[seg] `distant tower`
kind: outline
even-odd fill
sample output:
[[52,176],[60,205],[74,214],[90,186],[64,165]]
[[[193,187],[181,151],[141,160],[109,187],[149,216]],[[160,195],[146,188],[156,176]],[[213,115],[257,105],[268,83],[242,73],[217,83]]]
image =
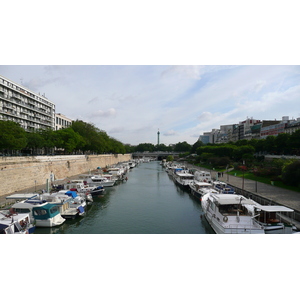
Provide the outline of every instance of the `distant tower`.
[[157,144],[158,146],[160,142],[159,137],[160,133],[158,128],[157,137]]

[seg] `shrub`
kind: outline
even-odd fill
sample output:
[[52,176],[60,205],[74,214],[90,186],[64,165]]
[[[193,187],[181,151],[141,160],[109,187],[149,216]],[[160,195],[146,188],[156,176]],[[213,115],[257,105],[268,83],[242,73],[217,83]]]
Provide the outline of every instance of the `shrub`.
[[288,185],[296,186],[300,186],[300,161],[296,161],[288,165],[283,168],[282,177],[283,182]]

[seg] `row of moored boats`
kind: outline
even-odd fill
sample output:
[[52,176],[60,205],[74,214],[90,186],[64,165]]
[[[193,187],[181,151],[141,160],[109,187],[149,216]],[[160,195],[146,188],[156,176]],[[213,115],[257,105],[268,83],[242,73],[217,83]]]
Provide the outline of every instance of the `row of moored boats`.
[[0,234],[14,234],[33,233],[36,227],[54,227],[59,226],[64,223],[67,219],[73,219],[85,216],[87,206],[93,202],[93,196],[105,194],[105,189],[114,186],[119,181],[127,181],[127,175],[128,171],[136,166],[141,161],[129,161],[131,162],[121,163],[115,166],[103,169],[99,168],[94,174],[81,174],[78,179],[70,180],[63,184],[52,185],[52,191],[48,193],[45,192],[41,193],[13,194],[5,198],[14,204],[6,209],[0,210]]
[[166,171],[181,188],[188,190],[198,199],[200,200],[203,214],[208,222],[216,233],[234,234],[239,233],[247,234],[282,233],[295,233],[296,228],[291,222],[293,218],[294,210],[285,206],[273,205],[262,205],[249,198],[236,194],[233,188],[224,182],[212,179],[210,172],[204,171],[192,171],[181,165],[177,165],[173,163],[164,163],[163,165],[166,169]]

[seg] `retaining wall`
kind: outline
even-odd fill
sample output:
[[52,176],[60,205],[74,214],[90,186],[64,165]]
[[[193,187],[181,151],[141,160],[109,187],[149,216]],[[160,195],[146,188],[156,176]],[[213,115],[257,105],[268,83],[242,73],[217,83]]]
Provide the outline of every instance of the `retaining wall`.
[[89,172],[89,170],[94,170],[98,167],[104,167],[131,160],[131,154],[109,154],[105,155],[93,155],[55,156],[44,156],[22,157],[0,157],[0,196],[4,195],[35,186],[45,184],[48,179],[52,179],[57,180],[80,174]]

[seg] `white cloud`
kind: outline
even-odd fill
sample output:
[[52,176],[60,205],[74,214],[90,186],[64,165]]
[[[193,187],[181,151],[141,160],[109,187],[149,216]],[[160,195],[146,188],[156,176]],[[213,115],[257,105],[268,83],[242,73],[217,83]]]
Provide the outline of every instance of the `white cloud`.
[[101,110],[98,110],[90,114],[90,117],[94,118],[97,117],[107,118],[109,117],[116,116],[116,110],[113,108],[111,108],[105,111]]
[[177,76],[192,79],[196,80],[200,80],[202,75],[204,71],[204,66],[172,66],[162,72],[161,76],[164,78],[164,77]]
[[157,127],[161,133],[161,143],[168,144],[186,141],[193,144],[199,135],[214,128],[218,128],[222,125],[238,123],[248,116],[257,119],[275,119],[285,115],[299,117],[300,79],[300,66],[141,66],[71,66],[0,66],[0,74],[20,84],[20,77],[33,88],[41,89],[41,94],[46,93],[48,99],[55,103],[57,111],[73,119],[80,119],[94,124],[100,129],[105,131],[124,143],[136,144],[145,142],[156,143],[157,139]]
[[201,123],[204,122],[206,122],[212,120],[213,116],[213,114],[209,112],[203,112],[198,118]]
[[178,134],[179,133],[173,130],[168,130],[168,131],[163,133],[164,136],[177,136]]

